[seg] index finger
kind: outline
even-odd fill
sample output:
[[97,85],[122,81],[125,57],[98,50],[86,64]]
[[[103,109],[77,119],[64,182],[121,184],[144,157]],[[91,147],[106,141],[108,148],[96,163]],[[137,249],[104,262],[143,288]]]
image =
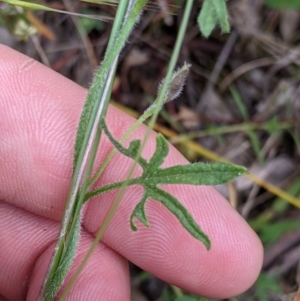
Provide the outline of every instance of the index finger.
[[[147,215],[151,226],[147,228],[137,222],[139,230],[133,233],[129,226],[129,216],[142,195],[142,188],[138,186],[128,187],[116,214],[102,239],[106,244],[139,266],[165,280],[197,294],[222,298],[239,294],[253,284],[260,270],[262,259],[262,247],[256,235],[221,195],[212,187],[181,185],[171,185],[163,187],[182,202],[212,241],[212,248],[208,252],[201,243],[190,236],[177,220],[159,203],[150,200],[146,206]],[[70,181],[75,134],[86,91],[78,86],[34,61],[5,47],[0,46],[0,89],[1,93],[0,130],[0,143],[1,169],[4,176],[1,182],[1,195],[4,200],[38,215],[57,220],[61,218]],[[97,232],[109,207],[116,196],[117,191],[112,191],[89,201],[84,214],[83,226],[92,234]],[[125,178],[132,161],[117,153],[101,178],[101,184],[111,183]],[[107,115],[107,122],[114,136],[119,138],[132,123],[133,119],[111,106]],[[177,164],[184,164],[188,162],[171,146],[170,152],[164,164],[165,167]],[[113,148],[106,138],[102,137],[97,159],[98,165]],[[153,132],[142,155],[150,158],[155,148],[155,136]],[[145,126],[141,126],[134,134],[133,138],[142,138],[145,134]]]

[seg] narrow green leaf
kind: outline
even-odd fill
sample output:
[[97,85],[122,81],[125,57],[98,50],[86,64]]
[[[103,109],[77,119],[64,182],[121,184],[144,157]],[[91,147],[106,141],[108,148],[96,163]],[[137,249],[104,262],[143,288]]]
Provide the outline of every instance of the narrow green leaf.
[[56,270],[57,272],[50,276],[48,289],[44,297],[43,301],[52,301],[54,300],[57,293],[65,279],[69,271],[76,252],[77,246],[79,242],[80,232],[80,220],[79,218],[76,222],[74,230],[70,235],[70,241],[68,245],[63,258]]
[[[81,149],[85,136],[88,123],[90,119],[93,106],[93,102],[92,99],[94,98],[89,95],[88,96],[88,97],[84,105],[83,110],[80,117],[79,126],[76,135],[75,145],[74,154],[74,162],[73,167],[75,168]],[[96,95],[93,93],[96,96],[93,96],[99,98],[101,97],[100,86],[98,92],[99,95]],[[89,94],[92,93],[91,90],[90,90]]]
[[134,140],[132,141],[131,141],[129,146],[128,151],[130,155],[129,157],[133,156],[137,156],[141,148],[141,141],[139,140]]
[[[128,186],[135,185],[140,185],[144,186],[150,183],[154,185],[165,184],[178,184],[201,185],[216,185],[224,183],[247,173],[247,170],[243,167],[231,164],[218,162],[210,163],[203,163],[200,162],[192,164],[175,166],[163,169],[158,168],[156,169],[148,169],[148,162],[141,177],[130,179],[127,184]],[[91,198],[109,191],[120,188],[124,182],[115,183],[100,187],[86,194],[85,202]]]
[[164,137],[160,134],[158,134],[156,138],[156,149],[154,154],[149,161],[148,168],[143,171],[149,173],[155,169],[159,168],[161,166],[169,152],[168,143]]
[[[168,153],[168,143],[164,137],[159,133],[156,138],[156,150],[148,164],[144,158],[139,158],[138,162],[144,170],[140,183],[141,185],[144,179],[156,184],[180,184],[203,185],[216,185],[221,184],[247,173],[247,171],[244,167],[226,163],[219,162],[209,163],[201,163],[201,162],[185,165],[178,165],[163,169],[158,168],[163,162]],[[125,148],[116,140],[114,138],[109,131],[104,121],[103,122],[103,128],[106,134],[115,147],[123,154],[135,160],[136,153]]]
[[[110,141],[119,152],[128,157],[134,159],[136,158],[137,154],[139,151],[141,146],[141,142],[138,140],[131,141],[129,148],[127,149],[124,147],[123,147],[121,143],[114,138],[108,129],[104,119],[101,121],[101,125],[105,133],[109,139]],[[138,159],[138,163],[144,168],[146,168],[147,164],[146,160],[140,157]]]
[[131,215],[130,220],[131,229],[134,231],[136,231],[138,230],[135,224],[134,223],[134,218],[136,218],[142,222],[146,227],[149,227],[149,223],[146,216],[145,209],[145,204],[147,200],[149,194],[145,193],[141,200],[136,206]]
[[159,169],[152,175],[147,175],[147,179],[152,183],[159,184],[180,184],[203,185],[216,185],[224,183],[229,181],[239,176],[243,175],[247,173],[247,171],[244,167],[220,162],[206,163],[199,162],[193,164],[172,166],[168,168],[163,169]]
[[171,212],[175,215],[185,229],[194,237],[203,243],[208,250],[210,249],[211,245],[210,241],[207,235],[204,233],[185,207],[174,197],[165,191],[158,188],[154,185],[147,185],[149,184],[143,186],[147,189],[148,196],[160,202]]

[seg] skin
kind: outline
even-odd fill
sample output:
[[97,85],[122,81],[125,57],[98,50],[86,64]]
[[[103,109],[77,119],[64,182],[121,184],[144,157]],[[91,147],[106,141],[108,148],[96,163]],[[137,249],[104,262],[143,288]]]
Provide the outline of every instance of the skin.
[[[75,134],[86,93],[84,89],[33,60],[0,44],[0,242],[0,294],[9,300],[35,300],[52,253],[70,182]],[[175,217],[157,202],[150,200],[145,207],[150,224],[148,229],[136,220],[139,231],[132,232],[129,225],[130,214],[142,195],[142,188],[137,186],[128,188],[116,213],[103,238],[67,299],[72,300],[131,300],[127,259],[160,278],[193,293],[209,297],[224,298],[240,294],[251,286],[258,276],[262,262],[262,246],[256,234],[222,196],[212,187],[181,185],[170,185],[163,187],[178,198],[188,209],[212,242],[212,249],[208,251],[181,226]],[[117,192],[113,191],[90,200],[84,209],[81,239],[77,256],[70,274],[72,274],[87,250]],[[118,153],[112,160],[98,185],[124,179],[133,161]],[[107,122],[113,135],[119,138],[133,122],[132,118],[111,106],[108,111]],[[170,145],[170,152],[163,166],[167,167],[176,164],[187,164],[186,159]],[[106,137],[102,137],[97,160],[97,166],[112,148]],[[148,159],[155,149],[155,134],[153,131],[142,155]],[[143,138],[146,128],[142,126],[134,133],[133,138]]]

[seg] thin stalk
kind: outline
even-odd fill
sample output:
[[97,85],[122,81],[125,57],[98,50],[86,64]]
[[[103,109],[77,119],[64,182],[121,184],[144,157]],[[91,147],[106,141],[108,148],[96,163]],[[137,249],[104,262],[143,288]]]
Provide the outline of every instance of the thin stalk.
[[[78,197],[77,203],[74,215],[75,217],[79,217],[82,206],[84,200],[84,196],[87,190],[89,178],[90,178],[91,174],[98,148],[99,143],[101,136],[101,130],[98,125],[101,118],[106,115],[107,108],[109,103],[111,90],[114,76],[116,69],[119,55],[117,55],[114,60],[108,73],[106,80],[106,84],[104,90],[102,94],[100,103],[104,105],[100,106],[96,116],[92,130],[96,131],[93,142],[91,136],[91,144],[87,145],[91,147],[90,153],[90,157],[87,157],[88,159],[85,176],[83,175],[84,178],[80,193]],[[117,35],[123,23],[124,15],[126,12],[126,6],[129,0],[124,0],[118,8],[115,21],[112,29],[112,33],[110,37],[106,53],[108,53],[111,51]],[[76,222],[73,222],[70,230],[71,234],[76,226]]]
[[135,178],[118,182],[117,182],[103,186],[94,190],[90,192],[85,195],[84,202],[88,201],[89,199],[109,191],[114,190],[120,188],[124,185],[126,184],[127,188],[129,186],[140,184],[141,178],[142,177],[137,177],[139,178]]
[[[103,69],[105,63],[105,68],[112,64],[116,66],[116,59],[112,62],[111,60],[113,56],[112,56],[116,51],[120,52],[132,29],[139,17],[140,13],[147,1],[145,0],[137,0],[133,1],[126,2],[128,7],[132,8],[129,13],[126,7],[126,16],[128,17],[127,21],[123,16],[123,26],[120,33],[116,35],[114,39],[111,39],[112,42],[110,43],[108,48],[107,55],[102,65]],[[90,250],[72,278],[71,279],[69,284],[61,296],[60,300],[64,300],[73,285],[77,279],[93,250],[93,244]],[[86,175],[81,192],[79,199],[79,205],[76,209],[76,214],[79,214],[82,204],[84,200],[84,196],[88,187],[88,183],[89,175]],[[107,109],[108,104],[107,102],[105,107],[100,102],[100,106],[94,119],[94,113],[91,118],[91,119],[95,120],[92,129],[97,131],[99,124],[100,119],[103,114],[98,113]],[[94,159],[96,154],[96,144],[91,139],[87,145],[94,149],[94,151],[91,157]],[[103,85],[106,83],[101,82],[101,75],[99,77],[96,75],[94,83],[97,82]],[[104,91],[104,95],[108,96],[108,92],[112,89],[110,83]],[[100,140],[100,133],[98,130],[97,135],[95,132],[94,138],[96,135],[96,142]],[[92,168],[92,162],[88,165],[87,170],[90,174]],[[110,76],[113,76],[114,71],[110,73]],[[124,4],[123,0],[122,2],[123,6]],[[109,97],[104,97],[107,99]],[[101,69],[99,73],[101,73]],[[94,146],[93,148],[92,143]]]
[[[179,122],[174,119],[170,115],[167,110],[163,109],[160,112],[160,116],[171,125],[172,129],[173,128],[180,133],[184,132],[184,128]],[[152,99],[148,97],[146,100],[151,104],[153,104],[153,99]]]
[[[39,300],[43,300],[45,295],[51,290],[51,285],[54,278],[57,273],[56,271],[64,259],[63,255],[65,250],[67,250],[67,246],[74,234],[67,234],[69,233],[73,233],[79,218],[79,213],[83,199],[84,198],[79,198],[79,204],[76,204],[76,196],[78,192],[81,180],[85,170],[85,166],[89,157],[90,149],[93,144],[92,141],[95,136],[95,131],[97,131],[99,121],[97,121],[102,115],[104,111],[104,114],[108,105],[102,102],[102,107],[100,101],[100,104],[97,115],[95,111],[96,121],[93,128],[92,124],[88,129],[88,133],[86,134],[85,145],[82,146],[80,154],[77,163],[75,167],[65,211],[59,235],[59,240],[55,249],[55,252],[53,256],[46,275],[45,280],[39,295]],[[126,5],[126,0],[119,6],[115,22],[113,26],[113,35],[110,40],[109,45],[109,49],[111,49],[123,20],[122,16],[124,16]],[[91,158],[95,157],[95,149],[93,146],[93,151]],[[113,65],[115,69],[117,59],[115,59]],[[100,140],[100,133],[97,133],[97,139]],[[86,171],[91,172],[90,164]],[[91,90],[99,88],[92,85]],[[107,95],[107,88],[104,92],[104,96]],[[89,175],[86,175],[85,179],[89,178]]]
[[179,31],[176,41],[175,45],[168,68],[167,74],[164,83],[163,87],[161,88],[161,92],[159,96],[158,97],[157,105],[157,109],[154,113],[149,124],[149,129],[145,138],[144,140],[145,142],[150,134],[151,129],[153,129],[155,123],[159,113],[159,111],[162,105],[163,101],[164,95],[167,91],[168,87],[168,83],[169,83],[173,72],[177,63],[181,47],[183,43],[186,31],[192,8],[194,1],[195,0],[187,0],[184,12],[183,19],[182,19]]

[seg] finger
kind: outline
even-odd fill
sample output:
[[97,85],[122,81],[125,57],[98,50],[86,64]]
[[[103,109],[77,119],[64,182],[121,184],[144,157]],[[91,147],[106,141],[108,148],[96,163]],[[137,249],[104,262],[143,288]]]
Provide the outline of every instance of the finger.
[[[212,242],[212,249],[208,252],[201,243],[193,238],[182,228],[180,224],[165,208],[155,201],[148,202],[146,206],[147,214],[151,227],[146,228],[137,222],[139,231],[131,232],[129,225],[129,216],[142,195],[142,188],[137,186],[128,188],[113,220],[104,236],[104,242],[141,267],[172,283],[198,294],[223,298],[240,293],[251,285],[259,273],[262,260],[262,247],[257,237],[242,219],[220,195],[211,187],[197,187],[185,185],[174,185],[165,187],[187,207],[204,232],[208,234]],[[0,130],[0,146],[5,177],[1,187],[3,198],[12,203],[37,214],[57,220],[62,214],[71,175],[74,138],[84,98],[86,92],[76,85],[22,55],[2,47],[0,51],[2,74],[0,82],[3,109],[0,116],[3,126]],[[90,201],[87,207],[83,226],[92,233],[96,233],[116,193],[113,191]],[[124,179],[131,165],[131,160],[116,154],[101,179],[102,184],[109,183]],[[116,137],[120,137],[133,122],[131,118],[111,106],[106,117],[111,130]],[[188,163],[172,146],[164,166]],[[99,163],[112,148],[106,139],[102,136],[98,159]],[[155,148],[154,134],[152,134],[143,153],[146,158],[150,157]],[[145,127],[140,127],[133,136],[143,138],[145,134]]]
[[[1,222],[0,241],[0,293],[9,300],[36,300],[40,288],[53,250],[58,229],[59,223],[55,221],[38,216],[4,202],[0,202],[0,218]],[[97,246],[95,250],[80,276],[76,284],[68,295],[67,300],[99,300],[99,296],[105,300],[130,300],[129,281],[128,269],[126,261],[122,257],[102,243]],[[79,247],[70,275],[72,276],[93,241],[93,237],[83,229],[81,236]],[[68,282],[69,276],[62,289],[63,290]]]

